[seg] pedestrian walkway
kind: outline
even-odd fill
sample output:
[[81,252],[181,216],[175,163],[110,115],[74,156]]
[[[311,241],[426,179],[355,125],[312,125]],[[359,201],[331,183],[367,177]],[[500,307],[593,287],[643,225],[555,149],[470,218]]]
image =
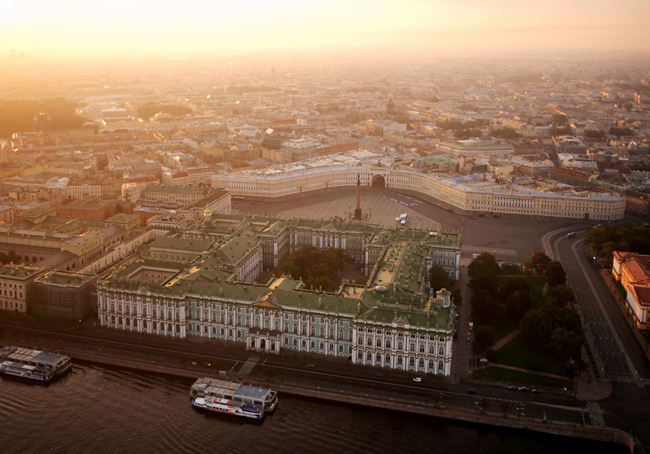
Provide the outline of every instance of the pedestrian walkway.
[[256,356],[252,356],[247,359],[247,360],[242,366],[239,371],[238,373],[244,375],[249,375],[259,360],[261,358]]
[[534,375],[536,375],[563,380],[567,380],[568,381],[567,377],[543,372],[533,371],[527,369],[495,363],[489,362],[487,366],[497,367],[505,369],[523,372]]
[[606,426],[602,412],[599,404],[595,402],[589,402],[586,404],[591,424],[594,426]]
[[498,341],[496,342],[492,348],[492,350],[497,351],[513,339],[520,333],[520,329],[515,329],[515,330],[508,334]]
[[[607,377],[609,380],[620,383],[626,383],[637,384],[637,382],[632,374],[623,374],[609,373]],[[644,385],[650,385],[650,379],[646,378],[641,379]]]

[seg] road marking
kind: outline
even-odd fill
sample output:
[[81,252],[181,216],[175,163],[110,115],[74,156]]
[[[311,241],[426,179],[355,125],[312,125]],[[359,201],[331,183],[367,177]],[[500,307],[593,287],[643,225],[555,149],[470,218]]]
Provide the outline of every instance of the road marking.
[[608,326],[611,332],[613,337],[617,344],[621,353],[626,354],[626,352],[622,343],[604,306],[583,264],[578,255],[576,248],[577,242],[572,245],[572,250],[577,261],[589,286]]

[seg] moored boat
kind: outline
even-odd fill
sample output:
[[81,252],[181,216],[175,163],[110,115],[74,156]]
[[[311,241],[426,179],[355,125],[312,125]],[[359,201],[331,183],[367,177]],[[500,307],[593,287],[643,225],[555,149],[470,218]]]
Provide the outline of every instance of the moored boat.
[[264,410],[254,406],[244,405],[236,405],[231,400],[213,397],[199,397],[192,399],[192,405],[196,408],[218,413],[228,414],[247,418],[257,420],[262,420],[265,415]]
[[30,365],[8,361],[3,361],[0,365],[0,373],[12,376],[45,382],[51,381],[55,375],[52,372],[45,369]]
[[214,397],[231,400],[236,405],[245,405],[262,409],[266,413],[273,412],[278,404],[278,399],[277,392],[272,390],[259,387],[255,387],[213,378],[206,377],[197,379],[191,388],[190,395],[191,398],[204,397]]
[[50,372],[55,376],[61,376],[68,372],[72,367],[71,359],[67,356],[55,353],[46,352],[13,346],[0,347],[0,361],[8,361],[36,367],[38,369]]

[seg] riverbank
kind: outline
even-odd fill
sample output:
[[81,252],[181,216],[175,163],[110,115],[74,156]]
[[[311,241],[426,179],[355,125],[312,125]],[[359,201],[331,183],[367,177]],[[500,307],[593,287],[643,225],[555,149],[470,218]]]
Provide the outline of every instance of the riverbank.
[[[233,372],[226,372],[226,379],[250,382],[258,385],[271,387],[279,393],[361,406],[405,412],[461,421],[477,424],[530,431],[619,444],[626,446],[632,453],[634,448],[634,440],[627,432],[607,427],[599,427],[554,421],[545,422],[534,418],[525,418],[507,417],[502,413],[490,411],[481,411],[437,404],[435,400],[422,398],[419,400],[381,396],[361,390],[355,392],[323,386],[311,386],[274,377],[269,374],[261,383],[257,377]],[[66,348],[65,353],[75,361],[87,362],[151,373],[194,379],[201,375],[217,375],[194,370],[157,363],[156,358],[145,361],[99,351],[87,351],[83,345],[76,348]],[[16,345],[33,348],[33,344],[16,340]]]

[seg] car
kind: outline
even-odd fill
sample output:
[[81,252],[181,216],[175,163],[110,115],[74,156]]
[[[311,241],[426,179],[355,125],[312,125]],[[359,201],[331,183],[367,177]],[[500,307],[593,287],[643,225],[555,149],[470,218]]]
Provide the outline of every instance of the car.
[[192,361],[191,364],[192,366],[196,366],[198,364],[194,361]]
[[419,383],[423,381],[422,380],[421,377],[415,377],[414,379],[413,377],[413,382]]
[[539,392],[538,388],[536,387],[535,387],[531,389],[531,393],[533,393],[538,394]]
[[526,387],[523,386],[518,388],[518,390],[521,392],[526,392],[530,391],[530,389]]
[[310,368],[314,368],[315,367],[314,364],[307,364],[306,367]]
[[477,393],[475,389],[471,388],[470,387],[467,391],[467,394],[472,395],[476,395],[476,393]]
[[384,377],[382,373],[379,372],[375,374],[375,377],[379,379],[382,379]]
[[206,367],[210,367],[212,366],[211,362],[204,362],[204,366]]
[[518,387],[513,385],[511,385],[506,388],[510,391],[517,391],[518,389]]

